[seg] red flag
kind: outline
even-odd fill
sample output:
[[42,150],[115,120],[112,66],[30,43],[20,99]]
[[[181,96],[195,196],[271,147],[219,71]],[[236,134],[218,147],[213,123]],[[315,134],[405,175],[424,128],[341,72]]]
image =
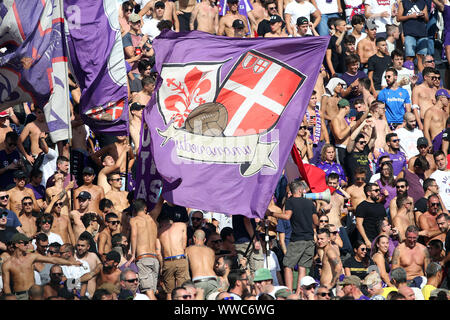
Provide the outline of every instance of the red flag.
[[313,165],[308,164],[304,164],[296,147],[294,144],[291,151],[291,155],[299,170],[301,176],[306,182],[310,188],[312,193],[324,192],[327,188],[329,189],[332,194],[336,189],[327,186],[325,178],[326,176],[325,172],[321,169]]

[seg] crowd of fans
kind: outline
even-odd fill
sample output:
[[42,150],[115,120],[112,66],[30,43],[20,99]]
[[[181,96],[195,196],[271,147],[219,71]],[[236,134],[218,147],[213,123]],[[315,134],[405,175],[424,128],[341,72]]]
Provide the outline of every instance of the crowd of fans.
[[[284,300],[446,300],[450,298],[448,273],[450,262],[450,165],[448,160],[450,120],[448,56],[450,52],[449,0],[342,0],[280,0],[160,1],[118,1],[120,27],[127,69],[130,107],[129,136],[96,135],[81,120],[78,107],[81,91],[71,76],[72,141],[52,142],[42,109],[27,103],[0,112],[0,229],[1,299],[8,300]],[[295,146],[302,160],[323,170],[332,194],[313,201],[304,195],[312,191],[305,181],[282,174],[264,220],[182,207],[160,199],[156,207],[149,211],[143,199],[134,199],[135,160],[138,155],[142,114],[153,93],[157,75],[152,41],[166,28],[177,32],[195,30],[231,37],[298,37],[331,36],[322,67],[295,141]]]

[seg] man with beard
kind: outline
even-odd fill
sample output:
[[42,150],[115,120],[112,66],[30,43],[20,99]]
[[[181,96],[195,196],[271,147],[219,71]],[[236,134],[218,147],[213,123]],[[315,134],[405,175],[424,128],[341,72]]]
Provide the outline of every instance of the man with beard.
[[429,169],[429,164],[425,157],[419,156],[414,162],[412,169],[408,168],[407,170],[406,168],[397,176],[397,180],[403,178],[408,182],[409,188],[409,192],[408,190],[409,195],[413,198],[414,203],[424,196],[423,182],[426,178],[425,172]]
[[427,244],[432,240],[436,239],[444,242],[445,240],[446,234],[442,233],[441,232],[436,219],[441,210],[440,205],[440,200],[438,196],[434,194],[428,198],[428,210],[419,217],[419,225],[420,229],[429,233],[425,238],[425,244]]
[[90,252],[94,253],[98,255],[97,250],[97,245],[94,239],[98,232],[99,228],[98,216],[95,213],[89,212],[82,216],[81,220],[85,229],[85,231],[80,234],[78,239],[82,239],[87,241],[89,244],[87,251]]
[[438,170],[437,170],[429,177],[435,179],[439,187],[439,194],[446,209],[449,210],[450,208],[450,191],[449,187],[450,175],[450,171],[447,167],[447,158],[444,153],[444,152],[439,150],[434,153],[433,156]]
[[[88,263],[90,270],[95,270],[97,266],[102,263],[95,253],[89,252],[90,244],[88,239],[79,238],[77,242],[76,247],[75,258],[78,260],[84,261]],[[96,277],[94,277],[87,282],[87,296],[92,297],[96,289]]]
[[394,132],[398,137],[400,141],[399,142],[399,146],[401,151],[405,154],[407,159],[413,158],[417,153],[417,143],[418,139],[423,137],[423,132],[417,128],[416,121],[414,114],[410,112],[406,112],[403,117],[404,123],[405,125],[401,128],[396,129]]
[[[84,275],[90,272],[90,267],[87,261],[79,259],[75,257],[75,249],[73,245],[66,243],[60,247],[60,253],[62,258],[74,263],[76,262],[80,262],[83,264],[80,266],[63,266],[62,269],[64,276],[68,279],[79,279]],[[83,295],[85,294],[87,288],[86,284],[80,284],[75,287],[80,294]]]
[[446,214],[441,213],[436,217],[436,221],[439,228],[441,232],[445,234],[445,256],[440,262],[441,266],[443,266],[446,271],[447,276],[445,280],[445,286],[441,286],[449,289],[449,278],[448,278],[450,263],[449,265],[450,257],[450,216]]
[[229,275],[231,270],[237,269],[237,264],[236,259],[230,256],[221,256],[217,258],[214,268],[214,270],[219,279],[219,281],[221,284],[221,288],[226,291],[229,287],[228,276]]
[[419,152],[419,154],[417,154],[413,157],[409,159],[408,164],[408,168],[413,169],[415,160],[420,156],[425,157],[429,165],[429,169],[425,171],[425,177],[429,177],[436,169],[436,166],[433,155],[429,153],[430,148],[429,141],[424,137],[422,137],[417,139],[417,149]]
[[[398,73],[396,69],[392,68],[388,68],[385,73],[385,77],[387,85],[387,87],[383,89],[379,92],[378,99],[379,100],[386,104],[386,118],[388,123],[394,128],[398,126],[403,123],[403,117],[406,112],[411,112],[411,103],[410,96],[408,91],[398,86],[397,81],[397,77]],[[419,125],[419,129],[423,129],[422,125],[419,121],[418,115],[415,115]]]
[[413,208],[413,203],[409,197],[403,195],[401,196],[397,196],[396,201],[397,209],[398,207],[397,213],[392,220],[393,226],[398,230],[399,236],[399,241],[403,243],[405,232],[408,226],[416,224],[415,223]]
[[359,233],[359,239],[363,240],[367,247],[371,249],[371,243],[375,238],[378,234],[377,228],[379,221],[387,218],[385,209],[383,204],[377,202],[379,199],[380,193],[380,189],[377,183],[367,183],[364,188],[364,192],[366,196],[366,200],[361,202],[356,209],[356,227]]
[[187,241],[187,230],[186,223],[173,221],[176,219],[168,214],[158,216],[159,224],[158,237],[160,242],[163,259],[163,263],[161,273],[163,286],[169,300],[172,290],[177,287],[181,286],[181,284],[190,279],[189,272],[189,265],[185,253]]
[[242,300],[242,296],[243,297],[249,293],[249,280],[248,276],[244,270],[233,270],[228,276],[229,287],[228,291],[232,297],[236,300]]
[[50,282],[44,285],[43,289],[44,291],[44,299],[46,299],[53,296],[57,296],[58,295],[58,291],[64,287],[63,281],[65,281],[66,280],[63,273],[61,266],[57,265],[53,265],[50,270],[49,277],[50,275]]
[[389,205],[389,211],[391,222],[395,217],[396,215],[398,210],[397,203],[397,198],[400,197],[408,197],[409,200],[414,201],[413,198],[408,195],[409,185],[408,181],[407,180],[403,178],[399,178],[396,182],[395,184],[396,190],[397,195],[391,201]]
[[419,230],[416,226],[412,225],[406,229],[405,236],[405,241],[397,246],[393,253],[391,270],[401,267],[405,269],[407,276],[407,280],[410,281],[417,277],[425,276],[425,271],[430,261],[429,252],[425,246],[417,242]]
[[92,271],[83,276],[80,280],[81,283],[87,282],[94,277],[96,277],[96,288],[100,287],[103,283],[111,283],[115,285],[119,285],[121,271],[118,267],[120,260],[120,254],[115,251],[111,251],[106,254],[103,263],[97,264],[96,268]]
[[339,278],[344,272],[342,264],[340,257],[339,249],[331,243],[330,234],[329,230],[325,228],[322,228],[317,231],[317,247],[323,250],[322,267],[321,271],[320,284],[327,287],[328,289],[332,289],[336,284]]

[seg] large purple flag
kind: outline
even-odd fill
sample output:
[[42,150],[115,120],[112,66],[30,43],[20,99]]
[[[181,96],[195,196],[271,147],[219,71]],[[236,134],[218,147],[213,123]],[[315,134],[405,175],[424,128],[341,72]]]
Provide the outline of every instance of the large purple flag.
[[137,181],[138,190],[137,195],[148,199],[156,193],[149,190],[153,179],[159,174],[163,184],[162,195],[166,200],[182,206],[230,214],[240,214],[249,217],[263,217],[265,213],[286,162],[315,84],[322,61],[329,41],[329,37],[243,39],[220,37],[196,31],[188,33],[176,33],[169,31],[160,35],[154,42],[157,69],[160,75],[156,87],[156,91],[144,112],[144,119],[150,133],[150,153],[156,166],[155,175],[141,175],[144,182]]
[[0,110],[24,102],[32,102],[44,110],[51,137],[55,142],[61,140],[68,139],[70,131],[68,96],[67,69],[67,56],[64,37],[64,21],[59,0],[8,0],[0,2],[0,47],[4,53],[0,53]]
[[118,135],[128,135],[128,95],[126,70],[116,0],[65,0],[64,7],[66,18],[71,22],[66,33],[69,50],[71,69],[81,89],[80,108],[81,116],[84,121],[94,132]]

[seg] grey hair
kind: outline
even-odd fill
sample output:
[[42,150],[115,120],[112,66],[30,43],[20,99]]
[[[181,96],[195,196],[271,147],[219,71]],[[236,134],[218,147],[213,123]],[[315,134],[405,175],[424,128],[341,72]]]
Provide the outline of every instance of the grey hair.
[[434,277],[438,272],[442,270],[442,268],[440,264],[435,262],[431,262],[427,267],[426,270],[426,274],[427,278]]
[[130,268],[126,268],[121,272],[120,277],[120,281],[125,281],[126,279],[126,277],[125,277],[127,273],[131,272],[135,274],[137,273],[132,269]]
[[401,267],[400,267],[393,269],[391,272],[391,279],[396,281],[396,283],[406,283],[407,281],[407,274],[405,269]]

